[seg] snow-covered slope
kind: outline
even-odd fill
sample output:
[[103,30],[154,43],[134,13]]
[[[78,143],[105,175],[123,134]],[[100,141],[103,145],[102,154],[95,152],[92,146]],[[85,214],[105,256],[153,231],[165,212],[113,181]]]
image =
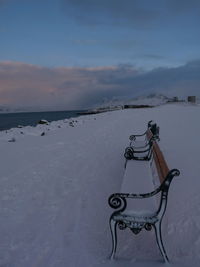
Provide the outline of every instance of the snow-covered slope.
[[133,105],[141,105],[158,106],[167,103],[168,100],[174,99],[161,94],[151,94],[149,95],[144,95],[133,98],[114,98],[110,100],[106,100],[100,105],[97,107],[112,107],[116,106]]
[[[200,171],[199,157],[200,145],[198,138],[200,130],[200,106],[169,104],[150,109],[122,110],[77,118],[73,121],[68,120],[53,122],[49,125],[39,125],[35,127],[27,127],[0,132],[0,199],[0,266],[19,267],[35,266],[40,267],[56,267],[131,266],[162,266],[161,257],[156,244],[154,233],[144,232],[137,236],[128,231],[120,233],[117,258],[114,262],[108,259],[111,247],[111,239],[108,223],[109,217],[112,211],[106,202],[111,193],[120,191],[124,169],[124,149],[129,143],[128,138],[130,134],[144,132],[148,120],[154,119],[160,126],[160,144],[170,168],[179,168],[182,174],[173,181],[170,192],[167,212],[165,217],[163,230],[164,240],[169,257],[176,266],[198,266],[200,259],[200,195],[199,191],[200,185],[199,175]],[[133,178],[137,183],[137,173],[133,173]]]

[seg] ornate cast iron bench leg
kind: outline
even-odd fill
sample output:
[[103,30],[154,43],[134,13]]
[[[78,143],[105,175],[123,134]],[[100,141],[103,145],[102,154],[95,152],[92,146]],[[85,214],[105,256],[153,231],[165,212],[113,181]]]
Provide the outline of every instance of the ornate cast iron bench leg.
[[[113,212],[110,218],[110,227],[112,238],[112,248],[111,259],[114,258],[117,246],[117,225],[121,231],[128,227],[134,234],[138,234],[143,228],[149,231],[151,230],[153,225],[155,231],[157,244],[164,260],[168,264],[169,260],[164,247],[162,239],[161,227],[162,219],[164,215],[167,206],[167,202],[168,192],[170,185],[174,177],[180,175],[180,171],[176,169],[171,169],[167,174],[162,182],[159,187],[157,187],[154,191],[147,193],[140,194],[126,193],[114,193],[109,197],[108,202],[111,208],[118,209],[116,212]],[[148,215],[138,216],[133,214],[131,215],[124,212],[127,206],[127,199],[140,199],[149,198],[158,194],[160,192],[161,192],[159,208],[155,213]]]
[[112,250],[111,254],[110,259],[114,259],[115,254],[117,246],[117,234],[116,232],[117,222],[111,218],[113,217],[111,215],[110,222],[110,227],[112,238]]
[[161,253],[165,262],[169,262],[169,260],[164,247],[162,239],[161,226],[161,221],[158,221],[158,222],[154,224],[154,227],[156,236],[156,240]]

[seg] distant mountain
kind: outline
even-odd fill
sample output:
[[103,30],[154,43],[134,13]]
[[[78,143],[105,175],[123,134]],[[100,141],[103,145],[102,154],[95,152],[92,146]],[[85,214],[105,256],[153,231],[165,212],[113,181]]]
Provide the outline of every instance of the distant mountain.
[[116,98],[109,100],[104,100],[104,102],[102,104],[95,106],[99,108],[112,107],[128,105],[145,105],[156,106],[164,104],[171,100],[171,101],[174,99],[161,94],[151,94],[149,95],[145,95],[138,97],[137,97],[130,99],[124,99]]
[[0,113],[9,113],[10,111],[10,109],[6,107],[0,106]]
[[12,113],[25,112],[29,112],[33,111],[32,109],[22,108],[18,107],[14,108],[4,106],[0,106],[0,113]]

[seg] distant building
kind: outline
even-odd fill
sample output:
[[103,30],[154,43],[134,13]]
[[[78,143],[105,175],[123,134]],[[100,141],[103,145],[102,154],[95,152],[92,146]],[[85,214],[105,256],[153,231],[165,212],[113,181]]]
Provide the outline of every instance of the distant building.
[[189,101],[187,102],[195,103],[196,101],[196,96],[188,96],[187,100]]

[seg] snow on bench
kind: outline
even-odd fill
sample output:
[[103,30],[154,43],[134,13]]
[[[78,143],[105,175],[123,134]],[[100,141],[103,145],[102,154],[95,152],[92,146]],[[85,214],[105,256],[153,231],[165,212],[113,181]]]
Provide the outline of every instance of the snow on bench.
[[156,140],[152,140],[152,144],[149,151],[145,153],[148,154],[148,160],[144,160],[145,156],[143,154],[140,161],[139,156],[136,161],[134,157],[129,157],[128,161],[127,161],[121,189],[121,192],[112,194],[109,198],[109,205],[116,210],[112,214],[110,218],[110,227],[112,238],[112,249],[111,258],[114,258],[117,246],[117,225],[120,230],[128,228],[135,234],[137,234],[143,229],[149,231],[154,227],[157,243],[164,260],[167,262],[168,258],[162,240],[161,225],[163,216],[164,216],[167,205],[168,192],[171,182],[175,176],[180,174],[179,170],[175,169],[169,170],[167,164]]

